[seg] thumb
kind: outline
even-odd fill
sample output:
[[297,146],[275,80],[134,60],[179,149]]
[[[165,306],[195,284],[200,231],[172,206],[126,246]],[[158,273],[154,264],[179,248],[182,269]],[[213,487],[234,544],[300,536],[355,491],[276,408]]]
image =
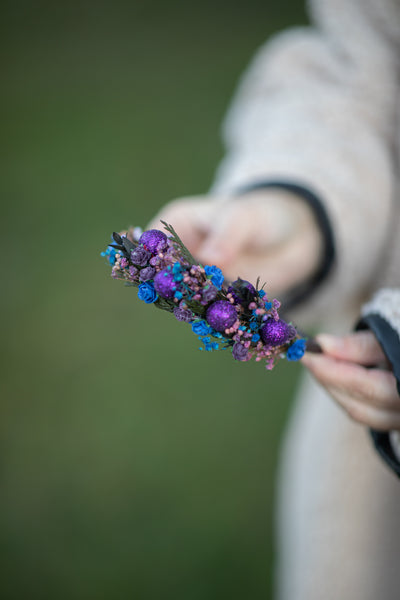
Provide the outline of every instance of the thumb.
[[372,332],[368,331],[362,331],[341,337],[325,334],[316,335],[316,339],[321,346],[325,354],[328,354],[338,359],[357,363],[361,365],[370,365],[374,366],[386,361],[386,359],[381,347]]

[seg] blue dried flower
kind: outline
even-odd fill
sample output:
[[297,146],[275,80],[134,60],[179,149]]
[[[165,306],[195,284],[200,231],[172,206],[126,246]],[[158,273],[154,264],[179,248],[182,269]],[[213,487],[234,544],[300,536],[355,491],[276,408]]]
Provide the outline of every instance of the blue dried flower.
[[138,292],[138,297],[146,303],[148,304],[153,303],[159,298],[155,290],[152,282],[146,282],[139,285]]
[[296,361],[300,360],[303,356],[305,352],[306,348],[306,339],[297,339],[288,349],[286,355],[287,360],[292,361]]
[[215,342],[208,342],[210,343],[205,343],[205,350],[208,351],[218,350],[219,346],[219,344]]
[[208,266],[208,265],[204,267],[206,275],[211,279],[211,281],[215,286],[218,290],[220,290],[224,281],[224,277],[222,273],[221,269],[220,269],[214,265],[212,266]]
[[198,321],[195,321],[192,325],[192,331],[197,335],[201,335],[199,336],[206,335],[210,333],[211,333],[211,329],[207,323],[206,321],[202,320]]
[[106,250],[107,251],[101,252],[101,256],[104,257],[108,258],[109,263],[113,266],[115,264],[116,260],[115,255],[116,257],[116,251],[113,247],[109,246],[108,246]]

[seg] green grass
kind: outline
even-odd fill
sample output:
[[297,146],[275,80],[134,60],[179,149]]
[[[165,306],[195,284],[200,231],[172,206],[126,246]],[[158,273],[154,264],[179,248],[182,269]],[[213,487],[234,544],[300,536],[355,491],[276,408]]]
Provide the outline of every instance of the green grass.
[[113,230],[132,224],[145,224],[162,204],[175,196],[206,192],[222,153],[218,129],[236,81],[257,46],[273,31],[304,19],[301,2],[288,2],[271,5],[253,0],[244,5],[206,1],[198,5],[178,3],[4,3],[1,36],[6,65],[3,79],[1,164],[3,289],[1,299],[3,325],[1,402],[0,595],[3,600],[32,598],[66,600],[160,599],[209,600],[270,597],[273,557],[273,497],[278,448],[298,370],[294,365],[281,365],[270,374],[257,364],[235,364],[227,354],[200,353],[189,327],[138,302],[135,291],[111,280],[107,266],[99,256]]

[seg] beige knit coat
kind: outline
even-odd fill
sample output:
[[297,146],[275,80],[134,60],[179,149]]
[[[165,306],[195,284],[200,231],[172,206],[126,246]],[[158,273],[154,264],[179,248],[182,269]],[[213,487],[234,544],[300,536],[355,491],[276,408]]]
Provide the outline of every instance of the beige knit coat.
[[[386,295],[384,314],[400,334],[400,186],[400,0],[316,0],[310,4],[311,26],[289,30],[275,37],[259,50],[243,78],[225,123],[226,156],[218,171],[211,193],[227,195],[255,182],[276,179],[300,182],[317,193],[326,209],[334,232],[337,258],[333,268],[318,289],[294,314],[297,323],[339,333],[352,329],[362,310],[362,306],[381,287],[392,288]],[[282,600],[373,600],[400,598],[400,483],[376,454],[364,428],[352,422],[314,382],[304,379],[284,444],[277,503],[279,561],[277,595]],[[381,311],[382,303],[368,309]]]

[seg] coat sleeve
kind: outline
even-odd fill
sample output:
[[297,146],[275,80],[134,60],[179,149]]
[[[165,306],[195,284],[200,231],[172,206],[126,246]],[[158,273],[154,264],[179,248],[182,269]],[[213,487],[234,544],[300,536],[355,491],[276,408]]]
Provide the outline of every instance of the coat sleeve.
[[[397,85],[397,38],[390,33],[387,20],[377,18],[376,11],[385,10],[386,0],[379,3],[368,0],[321,0],[312,6],[312,26],[290,30],[280,34],[260,49],[241,82],[225,122],[224,133],[227,153],[218,169],[211,193],[229,195],[266,184],[293,185],[312,194],[329,223],[334,238],[335,261],[330,261],[325,277],[318,279],[318,288],[308,309],[317,319],[333,306],[339,296],[344,303],[351,304],[368,295],[370,283],[384,251],[393,203],[394,178],[392,141]],[[391,0],[392,9],[400,19],[398,3]]]
[[[400,288],[385,288],[376,293],[370,302],[363,307],[362,318],[357,329],[370,329],[376,336],[392,368],[397,381],[397,388],[400,395]],[[379,432],[371,429],[371,434],[376,448],[380,455],[400,478],[400,432]]]

